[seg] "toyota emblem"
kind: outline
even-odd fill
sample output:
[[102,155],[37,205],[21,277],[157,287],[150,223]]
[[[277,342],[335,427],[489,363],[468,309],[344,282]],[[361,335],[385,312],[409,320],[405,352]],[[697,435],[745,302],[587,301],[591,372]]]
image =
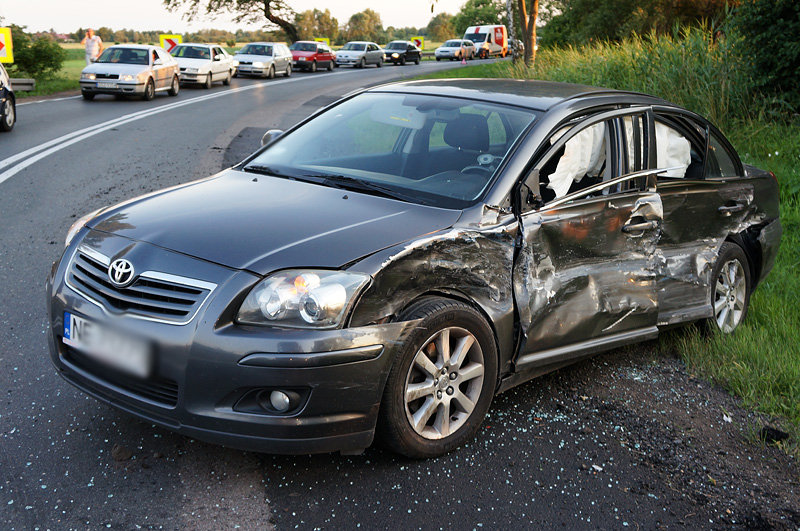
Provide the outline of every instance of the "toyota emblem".
[[134,279],[135,274],[133,265],[128,260],[122,259],[117,259],[112,262],[108,270],[108,275],[109,279],[114,286],[121,288],[128,286]]

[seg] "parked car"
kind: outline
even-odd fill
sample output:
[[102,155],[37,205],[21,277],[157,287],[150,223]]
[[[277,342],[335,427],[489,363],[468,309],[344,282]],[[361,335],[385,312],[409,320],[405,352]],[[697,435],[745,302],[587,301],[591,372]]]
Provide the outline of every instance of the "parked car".
[[369,447],[376,431],[390,448],[407,456],[432,457],[452,450],[475,436],[494,395],[575,360],[629,343],[655,338],[665,328],[700,320],[727,334],[744,320],[752,291],[772,269],[781,236],[776,176],[743,163],[720,131],[701,116],[649,95],[534,80],[464,79],[409,82],[379,86],[348,96],[283,133],[268,131],[264,147],[240,164],[214,176],[105,208],[79,219],[68,231],[65,252],[46,280],[50,353],[58,373],[84,392],[153,423],[201,439],[261,451],[302,454]]
[[185,43],[174,47],[171,54],[177,61],[180,73],[180,81],[184,83],[201,84],[207,89],[211,88],[213,82],[220,81],[225,85],[229,85],[236,71],[236,66],[233,56],[229,55],[220,45],[207,44]]
[[325,68],[330,72],[336,65],[336,57],[332,50],[324,43],[312,41],[297,41],[289,47],[292,54],[293,67],[312,72],[316,72],[318,68]]
[[345,44],[336,54],[335,61],[338,66],[347,65],[351,65],[354,67],[362,68],[370,64],[374,64],[378,67],[382,67],[384,60],[384,52],[375,42],[356,41],[352,41]]
[[283,43],[257,42],[247,44],[235,54],[235,58],[238,62],[237,74],[263,77],[268,78],[274,78],[277,73],[282,73],[286,78],[292,75],[292,55],[289,49]]
[[7,132],[12,130],[16,121],[15,95],[11,84],[10,79],[2,63],[0,63],[0,131]]
[[421,50],[413,43],[409,41],[393,41],[388,43],[384,50],[385,60],[393,63],[396,65],[405,65],[408,61],[419,65],[421,58]]
[[462,39],[473,41],[476,48],[476,53],[478,57],[484,59],[494,56],[505,57],[508,52],[508,33],[505,25],[484,25],[480,26],[472,26],[468,27]]
[[437,61],[444,59],[455,60],[461,60],[463,54],[463,59],[468,60],[472,60],[475,56],[475,46],[472,41],[460,39],[451,39],[446,42],[435,50],[434,54]]
[[150,45],[114,45],[103,51],[96,61],[82,70],[80,81],[81,92],[84,99],[91,100],[98,94],[110,94],[118,96],[140,96],[147,100],[152,100],[157,92],[167,92],[171,96],[177,96],[179,89],[179,72],[176,60],[162,48]]

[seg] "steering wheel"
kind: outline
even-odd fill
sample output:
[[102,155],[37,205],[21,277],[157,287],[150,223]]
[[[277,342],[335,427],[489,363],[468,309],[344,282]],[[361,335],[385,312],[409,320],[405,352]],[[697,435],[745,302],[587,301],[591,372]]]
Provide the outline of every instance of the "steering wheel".
[[487,174],[491,174],[495,171],[491,168],[489,168],[481,166],[472,165],[464,168],[461,171],[462,174],[474,172],[474,170],[478,170],[481,172],[486,172]]

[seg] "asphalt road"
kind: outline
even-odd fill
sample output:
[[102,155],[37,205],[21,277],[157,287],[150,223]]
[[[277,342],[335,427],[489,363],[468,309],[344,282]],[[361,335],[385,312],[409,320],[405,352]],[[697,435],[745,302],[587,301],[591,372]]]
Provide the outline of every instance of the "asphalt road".
[[[143,423],[81,394],[59,378],[49,363],[45,338],[44,282],[46,273],[62,251],[65,232],[75,218],[91,210],[160,188],[206,176],[234,163],[256,148],[264,130],[289,127],[321,106],[358,87],[458,65],[454,63],[424,63],[417,67],[345,70],[264,81],[238,78],[231,87],[216,86],[211,90],[184,88],[178,97],[158,96],[154,102],[119,101],[103,96],[90,103],[77,98],[20,104],[16,129],[0,136],[0,394],[0,529],[67,528],[291,528],[332,527],[453,528],[554,526],[579,527],[653,527],[667,523],[707,527],[748,522],[740,505],[717,500],[700,505],[682,481],[655,467],[640,446],[661,433],[618,410],[609,410],[598,396],[612,392],[593,378],[601,371],[622,390],[644,380],[669,381],[652,363],[639,370],[630,358],[600,358],[509,392],[497,399],[477,440],[443,458],[427,461],[406,461],[375,447],[354,458],[335,455],[288,457],[246,453],[198,442]],[[756,459],[780,470],[780,457],[755,450],[735,459]],[[707,469],[702,461],[685,474],[694,493],[704,489],[692,482]],[[690,410],[692,398],[674,398],[675,411]],[[683,378],[679,364],[673,361],[675,378]],[[631,410],[648,400],[632,400]]]

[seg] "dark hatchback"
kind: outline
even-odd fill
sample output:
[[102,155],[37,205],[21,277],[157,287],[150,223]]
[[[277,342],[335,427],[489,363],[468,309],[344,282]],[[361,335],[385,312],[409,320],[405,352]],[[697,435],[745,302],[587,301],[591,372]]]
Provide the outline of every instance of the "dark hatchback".
[[352,451],[370,446],[377,431],[389,447],[408,456],[427,457],[448,452],[474,436],[495,394],[588,355],[657,336],[663,328],[701,320],[724,332],[733,332],[745,317],[751,292],[772,268],[781,236],[776,178],[742,162],[722,134],[702,117],[651,96],[581,86],[517,80],[448,80],[391,84],[346,97],[283,134],[269,134],[267,145],[239,165],[212,177],[145,196],[88,215],[70,228],[64,253],[47,280],[50,349],[56,370],[75,387],[136,416],[196,438],[254,450],[281,453]]
[[12,130],[16,121],[16,113],[15,96],[10,79],[3,65],[0,63],[0,131],[7,132]]
[[421,60],[421,50],[413,43],[409,41],[392,41],[384,47],[385,61],[394,63],[396,65],[404,65],[412,62],[418,65]]

